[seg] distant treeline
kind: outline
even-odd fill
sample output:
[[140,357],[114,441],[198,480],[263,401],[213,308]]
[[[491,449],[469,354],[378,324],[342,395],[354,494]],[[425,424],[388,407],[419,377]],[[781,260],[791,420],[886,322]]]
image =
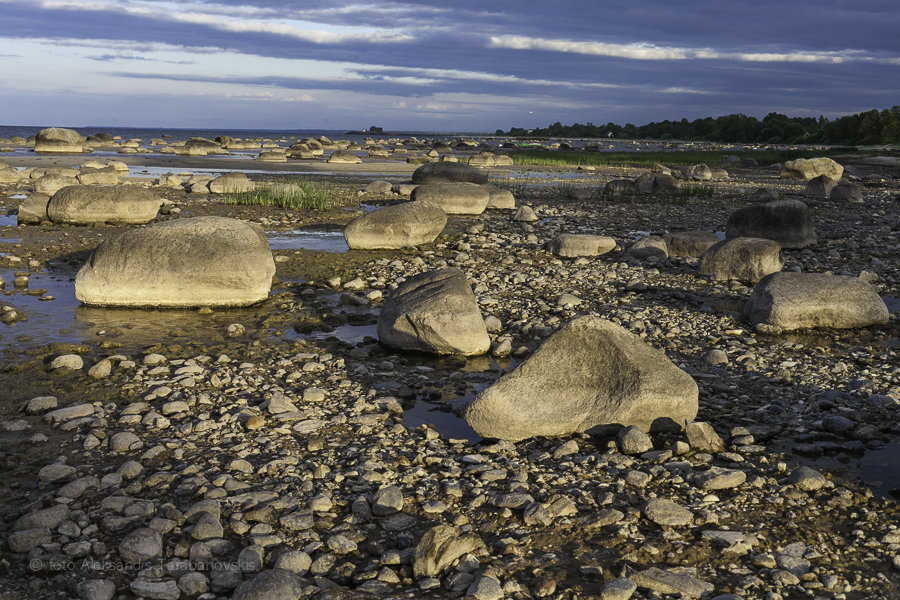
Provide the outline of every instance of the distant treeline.
[[630,123],[623,126],[612,123],[597,126],[592,123],[567,125],[556,122],[547,128],[528,129],[512,127],[508,133],[498,129],[496,134],[520,137],[611,138],[702,141],[721,142],[809,144],[816,143],[839,145],[900,144],[900,105],[895,105],[891,109],[866,111],[832,120],[823,117],[790,117],[772,111],[761,120],[742,114],[703,118],[692,121],[687,120],[654,122],[639,126]]

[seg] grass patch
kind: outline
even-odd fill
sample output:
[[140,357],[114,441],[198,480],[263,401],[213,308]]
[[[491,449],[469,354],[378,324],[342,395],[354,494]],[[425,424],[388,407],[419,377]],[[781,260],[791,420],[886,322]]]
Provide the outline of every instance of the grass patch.
[[252,190],[240,192],[225,192],[224,197],[225,202],[229,204],[256,206],[271,206],[281,208],[300,210],[326,210],[335,206],[334,195],[329,185],[298,177],[283,181],[275,182],[257,182]]
[[516,165],[526,165],[564,167],[584,165],[606,166],[649,167],[657,163],[668,165],[689,165],[703,163],[710,165],[719,165],[725,155],[735,155],[742,159],[747,158],[755,159],[760,165],[778,163],[799,158],[810,158],[824,156],[834,156],[856,152],[856,148],[843,148],[838,147],[825,150],[802,150],[718,151],[614,152],[563,151],[545,150],[511,150],[506,152]]

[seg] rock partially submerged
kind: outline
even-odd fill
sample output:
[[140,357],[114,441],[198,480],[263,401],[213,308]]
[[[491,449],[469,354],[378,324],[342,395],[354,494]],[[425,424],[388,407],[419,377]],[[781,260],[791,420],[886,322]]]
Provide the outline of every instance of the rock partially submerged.
[[726,228],[726,238],[749,237],[771,239],[779,242],[783,248],[798,249],[816,244],[817,239],[808,206],[799,200],[780,200],[745,207],[735,211],[729,216]]
[[397,249],[407,247],[413,247],[433,242],[442,231],[447,221],[447,214],[438,206],[425,202],[410,202],[384,207],[358,217],[348,223],[344,230],[344,237],[350,249]]
[[196,306],[245,306],[267,299],[275,269],[274,261],[262,228],[256,224],[223,217],[206,216],[165,222],[127,231],[100,244],[76,276],[75,283],[76,298],[86,305],[117,306],[191,307]]
[[424,352],[441,355],[456,354],[468,356],[485,354],[491,345],[484,321],[471,288],[464,273],[457,269],[441,269],[420,274],[407,279],[384,304],[377,323],[378,338],[384,345],[404,350]]
[[681,426],[695,418],[698,408],[698,386],[691,377],[672,363],[662,351],[652,348],[623,328],[611,322],[594,317],[580,317],[568,323],[544,342],[532,356],[479,395],[466,410],[465,420],[481,436],[515,441],[537,436],[558,436],[581,432],[603,431],[611,426],[637,426],[644,430],[673,423]]
[[141,187],[118,185],[75,185],[62,188],[53,195],[47,207],[47,214],[51,222],[75,225],[84,225],[96,223],[138,224],[146,223],[156,218],[161,202],[160,198],[152,191]]
[[825,327],[845,329],[858,328],[887,323],[889,312],[884,302],[871,285],[858,278],[815,273],[785,273],[773,273],[758,282],[746,304],[745,314],[749,321],[760,330],[774,332]]

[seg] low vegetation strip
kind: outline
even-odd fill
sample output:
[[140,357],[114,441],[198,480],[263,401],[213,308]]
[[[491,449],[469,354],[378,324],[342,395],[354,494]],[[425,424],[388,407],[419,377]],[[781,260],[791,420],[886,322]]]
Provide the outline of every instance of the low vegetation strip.
[[326,210],[335,205],[333,192],[327,184],[297,177],[285,181],[258,183],[252,190],[236,192],[229,192],[225,194],[225,202],[231,204],[258,206],[270,206],[302,210]]
[[846,148],[834,148],[827,150],[731,151],[670,151],[648,152],[598,152],[576,151],[534,150],[511,150],[507,153],[517,165],[555,166],[562,167],[582,165],[648,167],[658,163],[669,166],[698,164],[719,165],[727,155],[737,156],[741,159],[750,158],[762,165],[784,162],[798,158],[810,158],[820,156],[845,155],[855,150]]

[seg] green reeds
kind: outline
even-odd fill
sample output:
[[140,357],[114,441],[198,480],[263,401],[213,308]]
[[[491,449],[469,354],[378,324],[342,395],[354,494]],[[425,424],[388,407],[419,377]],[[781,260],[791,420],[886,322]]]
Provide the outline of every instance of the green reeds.
[[528,165],[562,167],[568,167],[582,165],[639,167],[649,167],[657,163],[669,166],[674,165],[688,165],[702,163],[713,165],[719,165],[725,155],[735,155],[742,159],[747,158],[755,159],[760,165],[778,163],[799,158],[807,158],[845,154],[856,149],[840,148],[834,148],[827,150],[815,150],[703,151],[599,152],[579,151],[531,150],[511,150],[506,152],[516,165]]
[[271,182],[257,182],[251,190],[231,192],[225,192],[224,197],[226,203],[255,206],[270,206],[300,210],[325,210],[334,206],[331,190],[327,184],[313,181],[308,179],[297,177],[285,181]]

